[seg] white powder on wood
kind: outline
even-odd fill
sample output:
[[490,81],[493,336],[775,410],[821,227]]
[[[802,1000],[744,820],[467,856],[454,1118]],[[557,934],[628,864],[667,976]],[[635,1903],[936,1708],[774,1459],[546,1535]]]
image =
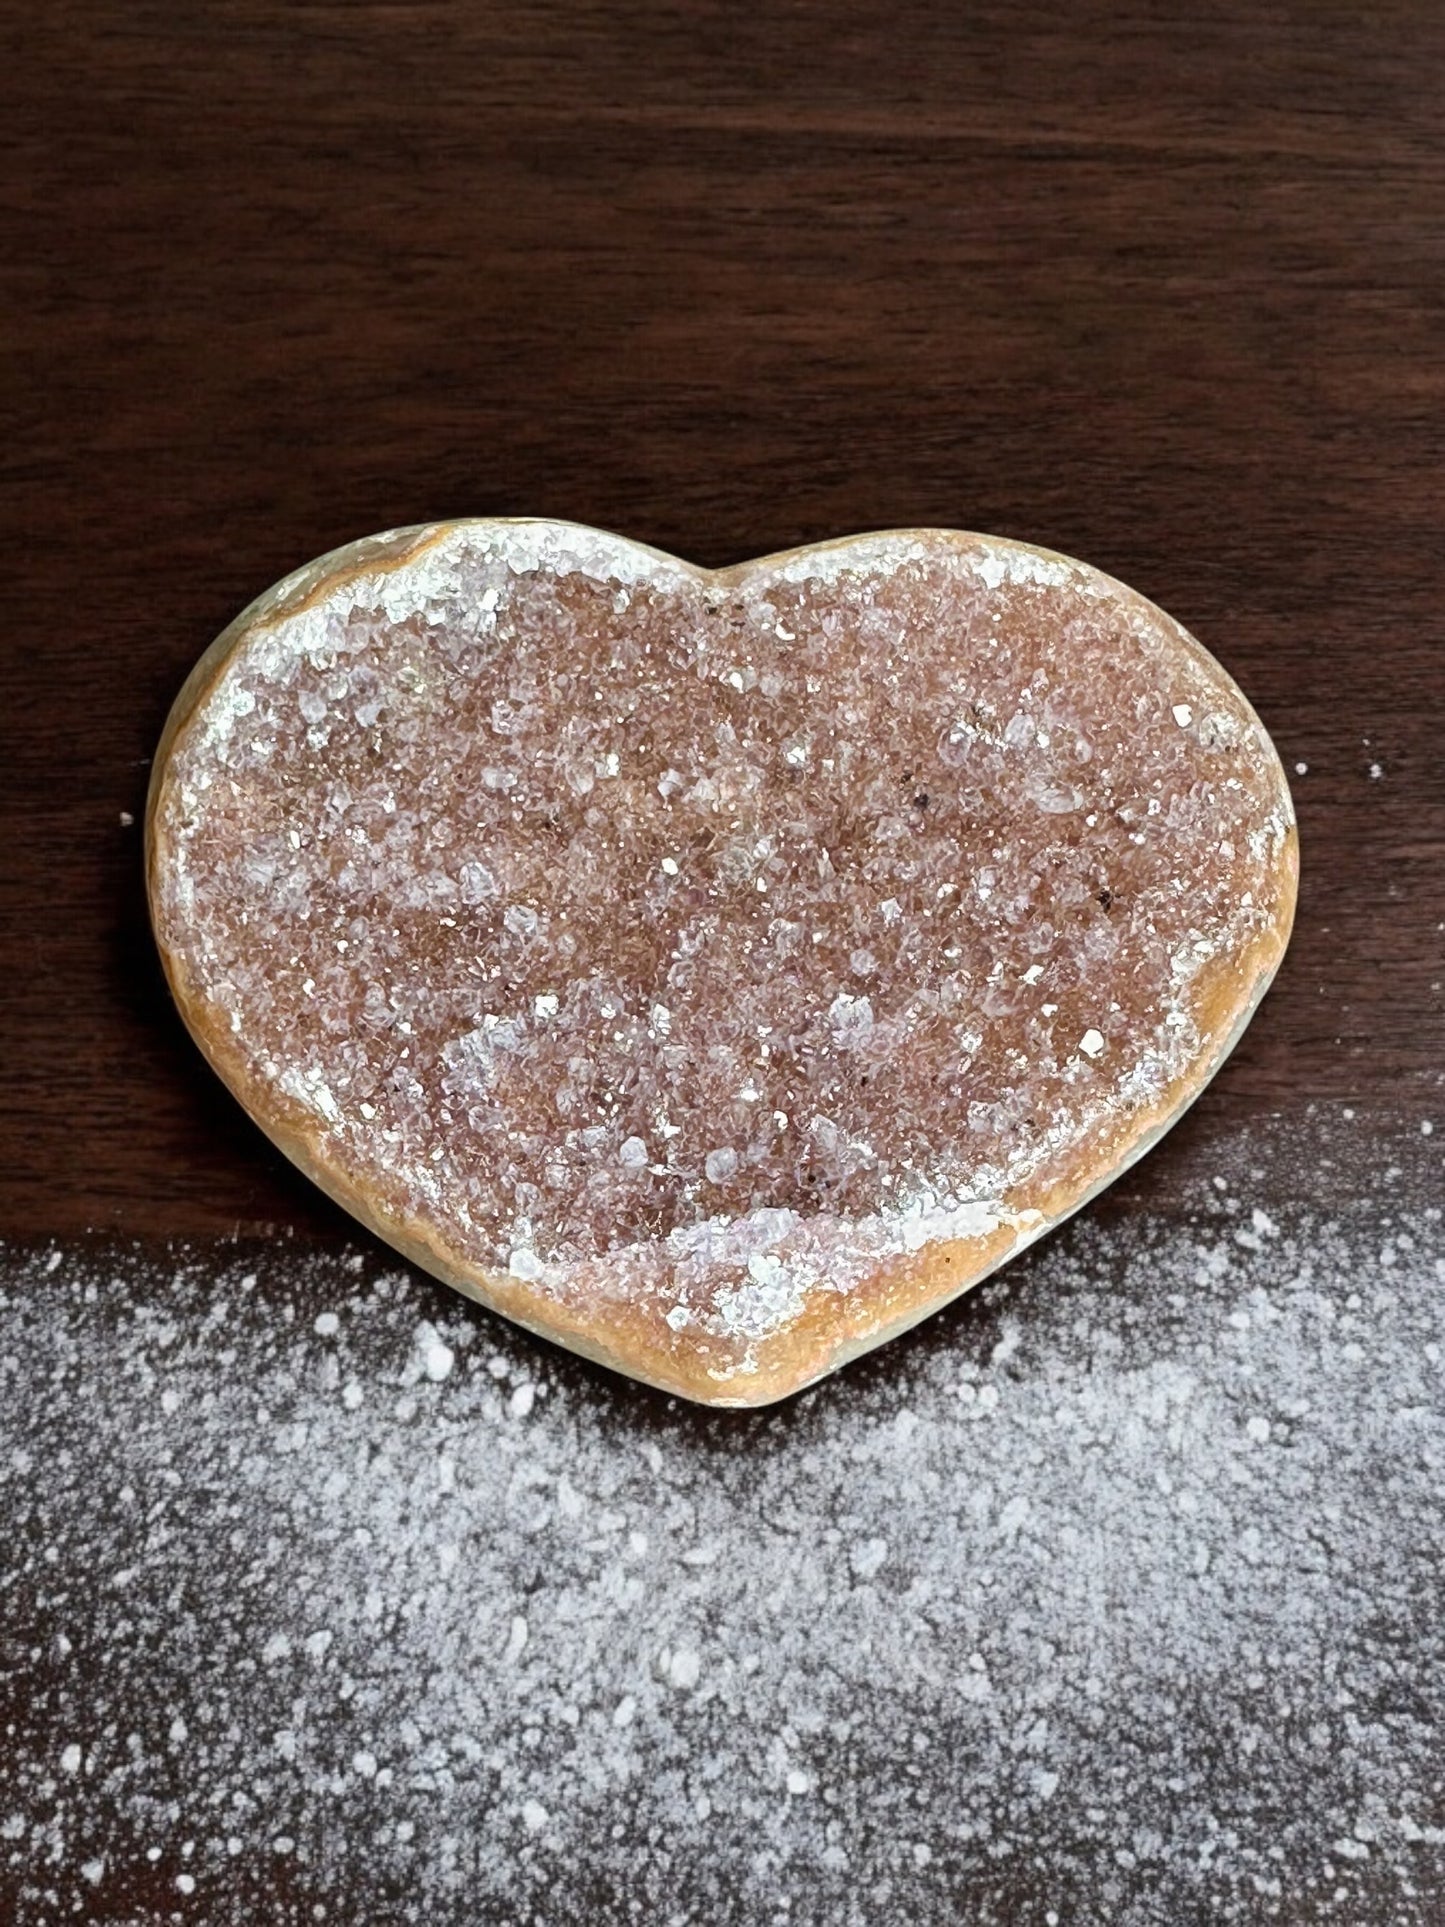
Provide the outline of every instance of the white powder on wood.
[[1315,1159],[1301,1205],[1246,1142],[1181,1216],[1099,1213],[1032,1252],[971,1302],[802,1400],[758,1415],[704,1413],[625,1386],[376,1261],[289,1253],[180,1262],[98,1251],[0,1256],[0,1719],[0,1914],[18,1921],[62,1920],[82,1905],[122,1919],[450,1921],[968,1922],[1438,1921],[1445,1909],[1444,1330],[1438,1157],[1414,1130],[1349,1203],[1323,1206],[1329,1166]]

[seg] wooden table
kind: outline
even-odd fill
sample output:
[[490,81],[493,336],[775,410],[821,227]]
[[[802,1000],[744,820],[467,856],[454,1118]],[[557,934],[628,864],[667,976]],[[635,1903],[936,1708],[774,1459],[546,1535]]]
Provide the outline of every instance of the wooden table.
[[170,1008],[145,924],[139,828],[151,749],[185,670],[240,605],[295,564],[366,531],[467,513],[539,513],[601,524],[712,565],[861,528],[940,524],[996,531],[1083,556],[1158,600],[1213,649],[1256,704],[1293,775],[1304,857],[1299,926],[1281,978],[1226,1071],[1175,1136],[1130,1176],[1106,1209],[1164,1208],[1198,1179],[1217,1135],[1245,1117],[1345,1107],[1405,1124],[1445,1107],[1445,647],[1445,11],[1431,4],[1013,5],[594,4],[180,5],[59,0],[6,26],[0,133],[8,158],[0,259],[10,386],[0,499],[10,537],[0,769],[6,851],[0,866],[0,1233],[11,1240],[276,1238],[337,1247],[353,1229],[260,1138],[204,1067]]

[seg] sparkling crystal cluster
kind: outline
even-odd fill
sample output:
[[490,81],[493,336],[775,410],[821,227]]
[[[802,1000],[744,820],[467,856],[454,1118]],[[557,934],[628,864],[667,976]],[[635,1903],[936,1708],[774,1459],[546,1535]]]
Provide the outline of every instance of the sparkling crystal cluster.
[[412,535],[367,564],[286,591],[243,629],[172,744],[153,824],[153,897],[161,946],[219,1065],[309,1130],[322,1158],[397,1221],[433,1228],[453,1253],[558,1304],[625,1299],[706,1349],[727,1378],[821,1293],[849,1294],[898,1257],[1002,1227],[1025,1239],[1042,1217],[1026,1204],[1102,1122],[1154,1112],[1216,1038],[1201,1034],[1198,985],[1282,918],[1281,852],[1293,826],[1279,765],[1261,727],[1219,667],[1154,607],[1083,565],[985,537],[868,537],[714,575],[567,524],[477,522]]

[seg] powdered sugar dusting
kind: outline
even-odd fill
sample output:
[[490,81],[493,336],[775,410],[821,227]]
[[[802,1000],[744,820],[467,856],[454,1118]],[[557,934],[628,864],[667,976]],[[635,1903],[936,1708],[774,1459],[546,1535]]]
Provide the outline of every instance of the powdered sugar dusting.
[[81,1900],[115,1918],[477,1920],[873,1923],[885,1919],[1184,1921],[1435,1921],[1445,1906],[1445,1643],[1438,1606],[1445,1565],[1445,1262],[1438,1155],[1412,1124],[1364,1175],[1295,1125],[1288,1137],[1243,1139],[1212,1162],[1188,1212],[1078,1222],[921,1338],[769,1415],[710,1414],[674,1405],[565,1358],[423,1281],[355,1259],[263,1251],[156,1262],[135,1254],[12,1254],[0,1276],[0,1438],[6,1745],[0,1764],[0,1891],[16,1920],[63,1919]]

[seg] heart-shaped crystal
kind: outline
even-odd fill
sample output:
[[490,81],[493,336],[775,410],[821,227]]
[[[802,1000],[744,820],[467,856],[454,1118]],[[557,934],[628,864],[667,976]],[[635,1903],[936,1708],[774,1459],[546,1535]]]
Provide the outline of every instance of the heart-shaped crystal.
[[573,524],[466,521],[390,534],[339,551],[276,586],[218,638],[177,699],[157,761],[148,821],[152,918],[178,1005],[204,1052],[251,1115],[327,1192],[426,1269],[513,1319],[638,1378],[713,1404],[757,1404],[791,1392],[922,1318],[1079,1206],[1171,1124],[1227,1054],[1279,962],[1292,915],[1298,858],[1287,784],[1266,732],[1219,664],[1153,604],[1084,564],[1008,541],[935,530],[863,536],[712,572]]

